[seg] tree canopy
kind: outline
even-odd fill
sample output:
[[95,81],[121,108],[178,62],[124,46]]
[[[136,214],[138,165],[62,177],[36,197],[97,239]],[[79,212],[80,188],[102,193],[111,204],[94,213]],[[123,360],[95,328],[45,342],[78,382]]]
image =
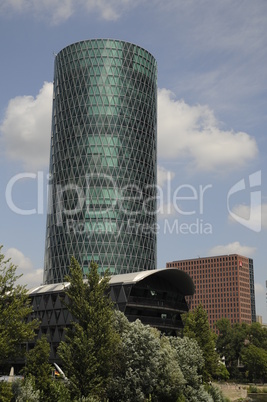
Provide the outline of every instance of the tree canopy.
[[34,348],[29,351],[26,355],[26,359],[25,366],[23,372],[25,378],[31,377],[35,379],[34,384],[35,388],[40,391],[40,400],[46,402],[50,401],[50,391],[52,380],[52,373],[53,367],[49,364],[50,346],[45,335],[36,341]]
[[157,330],[147,325],[143,325],[139,319],[134,322],[129,322],[125,316],[120,312],[116,312],[115,328],[121,337],[120,349],[118,354],[120,364],[114,367],[113,374],[109,386],[108,396],[110,402],[143,402],[148,399],[157,402],[189,401],[187,402],[212,401],[211,396],[206,392],[202,383],[202,377],[201,373],[204,363],[204,359],[200,348],[196,341],[185,337],[182,339],[178,337],[167,337],[163,335]]
[[27,322],[27,319],[33,310],[30,304],[30,300],[27,293],[26,287],[18,284],[15,282],[21,277],[15,273],[17,268],[8,258],[7,260],[2,252],[2,246],[0,246],[0,364],[4,364],[11,359],[17,357],[23,353],[21,346],[22,344],[34,339],[35,331],[39,324],[37,320]]
[[265,379],[267,375],[266,369],[267,365],[267,329],[258,323],[253,323],[250,325],[243,323],[236,323],[231,326],[229,319],[222,318],[216,324],[216,328],[218,329],[219,333],[217,340],[217,349],[221,356],[225,356],[225,361],[232,378],[236,378],[241,375],[238,369],[238,362],[244,364],[247,375],[251,381]]
[[214,332],[210,329],[207,312],[206,312],[201,304],[195,309],[186,314],[183,318],[185,322],[183,334],[188,337],[196,340],[198,344],[202,351],[204,360],[204,365],[202,371],[203,377],[206,382],[218,374],[217,373],[219,358],[218,354],[216,352],[216,336]]
[[58,349],[58,353],[62,360],[64,371],[68,378],[71,393],[73,397],[86,397],[89,395],[104,396],[107,384],[112,370],[114,359],[119,341],[119,337],[115,331],[113,323],[114,319],[114,306],[108,294],[109,284],[109,275],[107,271],[102,279],[98,273],[98,267],[95,262],[91,262],[89,272],[84,280],[82,271],[77,261],[72,256],[70,267],[70,273],[65,279],[70,282],[70,286],[65,290],[68,297],[67,308],[74,318],[71,327],[66,328],[65,341],[61,342]]

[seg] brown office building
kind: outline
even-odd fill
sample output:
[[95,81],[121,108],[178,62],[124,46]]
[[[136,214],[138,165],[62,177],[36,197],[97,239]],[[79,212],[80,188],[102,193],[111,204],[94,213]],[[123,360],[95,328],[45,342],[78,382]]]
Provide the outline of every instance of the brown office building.
[[255,300],[254,279],[253,260],[249,258],[235,254],[226,255],[175,261],[166,263],[166,268],[177,268],[185,272],[191,276],[195,285],[195,293],[192,299],[190,309],[192,310],[201,303],[208,314],[209,321],[211,328],[217,320],[223,317],[228,318],[231,323],[244,322],[249,324],[256,321]]

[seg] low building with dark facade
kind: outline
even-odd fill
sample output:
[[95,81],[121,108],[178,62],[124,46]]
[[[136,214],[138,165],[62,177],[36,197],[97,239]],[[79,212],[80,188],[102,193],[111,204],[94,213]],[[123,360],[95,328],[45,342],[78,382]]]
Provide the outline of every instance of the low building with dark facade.
[[[177,335],[183,327],[181,315],[187,312],[189,308],[187,301],[194,293],[194,285],[192,279],[184,272],[174,269],[165,269],[161,270],[153,270],[112,276],[110,280],[110,297],[115,303],[117,308],[124,313],[130,322],[140,319],[142,323],[151,325],[167,335]],[[43,285],[29,290],[29,296],[31,300],[33,308],[33,313],[29,316],[29,320],[36,318],[40,319],[40,327],[37,335],[39,339],[44,334],[46,334],[51,344],[51,352],[50,357],[51,363],[59,361],[56,352],[60,341],[64,339],[64,328],[68,326],[74,318],[71,315],[64,304],[67,297],[65,290],[69,285],[69,283],[59,283],[61,284]],[[27,349],[31,349],[34,346],[33,342],[26,345]]]

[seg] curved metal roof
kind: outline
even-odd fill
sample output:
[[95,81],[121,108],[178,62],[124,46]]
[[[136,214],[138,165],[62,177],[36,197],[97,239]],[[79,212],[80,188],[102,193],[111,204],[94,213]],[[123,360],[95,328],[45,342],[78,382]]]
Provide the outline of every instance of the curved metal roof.
[[195,287],[192,278],[188,274],[183,271],[179,270],[176,268],[163,268],[165,269],[146,270],[148,271],[137,272],[126,274],[112,276],[110,282],[112,284],[121,283],[125,284],[136,283],[141,281],[151,276],[156,276],[165,279],[178,289],[182,294],[187,295],[193,295],[195,291]]
[[[147,271],[136,272],[125,274],[111,276],[110,283],[111,285],[122,284],[133,284],[141,281],[151,276],[156,276],[163,279],[167,280],[173,286],[177,288],[178,291],[184,295],[193,295],[195,291],[195,287],[192,278],[186,273],[176,268],[163,268],[165,269],[145,270]],[[31,295],[49,292],[58,292],[62,291],[70,285],[69,281],[62,283],[46,285],[42,285],[38,287],[33,288],[28,291],[29,295]]]

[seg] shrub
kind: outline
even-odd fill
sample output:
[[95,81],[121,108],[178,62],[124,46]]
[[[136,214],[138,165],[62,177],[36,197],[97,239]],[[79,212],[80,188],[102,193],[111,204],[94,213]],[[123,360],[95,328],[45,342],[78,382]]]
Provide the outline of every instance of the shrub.
[[12,398],[13,394],[11,386],[11,384],[4,381],[0,381],[0,402],[10,402],[11,398]]
[[257,393],[258,391],[257,387],[252,385],[250,385],[247,390],[248,393]]
[[30,376],[24,381],[21,381],[17,382],[15,386],[16,390],[14,393],[16,398],[16,402],[39,402],[40,398],[40,391],[35,389],[34,379]]

